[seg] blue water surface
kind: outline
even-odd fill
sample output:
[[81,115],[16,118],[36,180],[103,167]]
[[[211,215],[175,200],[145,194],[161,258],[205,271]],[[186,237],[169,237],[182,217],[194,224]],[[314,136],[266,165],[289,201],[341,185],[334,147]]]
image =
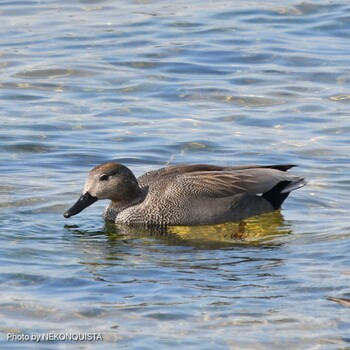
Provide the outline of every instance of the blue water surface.
[[[350,347],[350,224],[349,213],[350,173],[349,168],[350,108],[350,3],[342,1],[260,1],[78,0],[70,1],[8,0],[0,3],[0,172],[0,224],[1,230],[0,263],[0,347],[6,349],[63,349],[77,346],[81,349],[344,349]],[[88,171],[93,167],[108,160],[116,160],[130,167],[136,175],[170,164],[185,163],[210,163],[223,165],[251,163],[264,164],[288,163],[300,165],[292,172],[308,178],[308,186],[292,193],[280,211],[239,223],[193,228],[174,228],[167,235],[106,225],[101,215],[106,202],[97,203],[76,217],[66,220],[61,214],[73,204],[82,190]],[[21,335],[100,333],[104,341],[19,341]]]

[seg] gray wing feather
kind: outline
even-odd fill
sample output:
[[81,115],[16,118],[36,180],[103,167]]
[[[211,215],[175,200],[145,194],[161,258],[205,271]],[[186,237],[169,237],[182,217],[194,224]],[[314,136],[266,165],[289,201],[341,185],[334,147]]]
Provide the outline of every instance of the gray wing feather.
[[288,187],[288,192],[302,186],[302,178],[296,176],[290,175],[278,170],[266,168],[252,168],[241,170],[229,170],[204,172],[195,172],[178,174],[173,182],[167,189],[170,193],[179,193],[183,192],[187,195],[191,194],[194,195],[214,197],[223,197],[232,196],[241,193],[261,194],[270,190],[281,181],[289,181],[292,183]]

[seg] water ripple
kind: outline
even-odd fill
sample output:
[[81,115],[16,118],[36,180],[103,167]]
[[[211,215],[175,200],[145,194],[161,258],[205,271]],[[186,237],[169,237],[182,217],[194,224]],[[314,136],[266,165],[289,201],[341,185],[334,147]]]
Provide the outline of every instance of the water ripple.
[[[287,349],[320,347],[345,348],[349,345],[348,308],[338,300],[347,300],[349,273],[348,253],[350,246],[348,210],[349,186],[348,146],[349,140],[349,4],[337,1],[299,2],[194,1],[190,4],[183,0],[172,2],[91,0],[82,2],[36,1],[3,1],[0,6],[1,127],[0,131],[1,207],[2,246],[0,250],[2,333],[85,332],[103,332],[104,342],[92,344],[96,350],[112,344],[117,347],[218,349],[239,348],[276,348],[278,343]],[[198,162],[222,164],[253,163],[295,163],[300,166],[293,171],[309,179],[308,185],[288,198],[282,211],[236,223],[192,228],[174,227],[167,231],[135,230],[105,225],[101,216],[105,203],[98,203],[76,218],[63,222],[62,213],[82,191],[87,173],[94,165],[116,159],[138,174],[170,164]],[[24,343],[5,343],[4,347],[22,348]]]

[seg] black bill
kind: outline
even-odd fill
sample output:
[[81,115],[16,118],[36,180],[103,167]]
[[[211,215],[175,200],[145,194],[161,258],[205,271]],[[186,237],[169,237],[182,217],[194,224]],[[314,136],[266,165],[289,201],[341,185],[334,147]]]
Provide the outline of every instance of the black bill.
[[97,201],[96,197],[91,196],[89,192],[84,192],[79,198],[75,204],[62,215],[66,218],[68,218],[75,215],[79,213],[83,210]]

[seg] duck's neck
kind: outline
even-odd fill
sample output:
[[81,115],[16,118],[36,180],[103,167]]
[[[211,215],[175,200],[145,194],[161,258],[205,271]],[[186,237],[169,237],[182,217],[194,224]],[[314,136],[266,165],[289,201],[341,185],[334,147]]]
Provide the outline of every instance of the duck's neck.
[[144,200],[144,195],[140,188],[137,188],[137,190],[135,189],[125,197],[127,200],[120,199],[116,200],[111,200],[111,201],[105,210],[104,214],[104,218],[109,221],[115,221],[117,215],[123,211],[128,208],[136,205],[140,203]]

